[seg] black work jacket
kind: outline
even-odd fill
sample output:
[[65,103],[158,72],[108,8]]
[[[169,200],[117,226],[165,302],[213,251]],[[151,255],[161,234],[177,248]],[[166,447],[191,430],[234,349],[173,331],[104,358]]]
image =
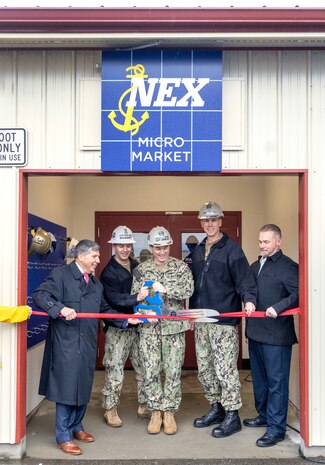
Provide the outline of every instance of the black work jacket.
[[[77,313],[115,313],[104,300],[103,293],[103,288],[98,278],[91,276],[87,285],[76,263],[72,262],[71,264],[54,269],[42,284],[33,292],[33,298],[36,305],[48,313],[50,318],[43,359],[39,389],[39,394],[45,395],[48,400],[69,405],[84,405],[88,403],[92,388],[96,360],[97,344],[98,318],[78,318],[68,321],[64,318],[58,316],[63,307],[73,308]],[[120,328],[126,327],[128,320],[111,320],[112,324]]]
[[104,296],[106,301],[112,308],[121,313],[132,314],[133,312],[133,308],[137,303],[137,294],[130,295],[132,285],[134,269],[138,266],[138,262],[133,259],[130,260],[131,266],[131,272],[117,262],[113,256],[103,270],[100,276],[100,279],[104,288]]
[[[206,261],[205,258],[205,239],[194,249],[192,257],[192,270],[195,283],[195,288],[194,293],[190,301],[190,308],[207,308],[217,310],[220,314],[224,313],[241,311],[242,307],[242,302],[246,303],[249,302],[256,304],[257,294],[257,290],[252,271],[241,247],[224,233],[222,238],[212,246]],[[220,318],[217,324],[236,325],[240,322],[240,318]]]
[[[278,315],[288,309],[298,307],[298,264],[284,254],[280,251],[269,257],[268,257],[259,274],[260,264],[259,259],[251,265],[258,287],[258,293],[257,310],[265,311],[268,307],[273,307]],[[261,318],[246,318],[246,336],[255,341],[273,345],[291,345],[297,342],[297,338],[295,333],[293,316],[272,318],[271,317]]]

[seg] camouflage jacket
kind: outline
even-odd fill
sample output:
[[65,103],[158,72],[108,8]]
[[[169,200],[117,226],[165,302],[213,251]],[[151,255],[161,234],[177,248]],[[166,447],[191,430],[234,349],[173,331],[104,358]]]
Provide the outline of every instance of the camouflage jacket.
[[[188,266],[182,261],[175,258],[169,257],[167,262],[162,270],[158,270],[154,264],[153,257],[140,264],[134,271],[133,278],[132,293],[137,293],[145,281],[151,280],[155,282],[159,282],[167,288],[168,293],[161,293],[161,298],[168,309],[175,310],[184,308],[183,300],[191,296],[194,289],[194,284],[192,274]],[[160,320],[156,323],[145,323],[140,326],[140,330],[145,332],[152,333],[160,330],[162,335],[168,335],[183,332],[189,329],[189,321],[174,321]],[[147,304],[144,300],[142,303]]]

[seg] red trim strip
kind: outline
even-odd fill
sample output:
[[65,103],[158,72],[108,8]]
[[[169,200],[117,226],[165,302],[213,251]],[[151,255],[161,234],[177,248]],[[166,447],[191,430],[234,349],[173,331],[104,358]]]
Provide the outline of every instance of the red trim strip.
[[[27,384],[26,380],[27,374],[27,339],[26,337],[27,325],[26,321],[18,324],[17,329],[17,374],[16,397],[16,444],[20,443],[22,439],[26,434],[26,388]],[[27,178],[21,170],[19,173],[19,195],[18,218],[18,296],[17,294],[18,305],[22,305],[26,303],[27,299],[27,277],[26,273],[27,267],[27,259],[26,232],[28,228],[27,203],[28,197]]]
[[169,172],[131,172],[104,172],[100,170],[72,169],[58,169],[54,171],[53,169],[33,169],[23,168],[19,171],[26,175],[40,175],[59,176],[80,175],[85,175],[116,176],[168,176],[169,174],[173,176],[239,176],[256,175],[271,176],[275,174],[292,175],[299,175],[309,172],[305,169],[272,169],[268,170],[258,169],[247,169],[242,170],[226,169],[219,172]]
[[[296,170],[225,170],[219,175],[228,176],[242,176],[250,174],[254,175],[291,174],[299,175],[299,251],[300,309],[301,309],[299,330],[300,386],[300,413],[301,435],[306,446],[310,447],[309,428],[309,389],[308,385],[309,379],[308,350],[309,345],[308,330],[308,213],[308,170],[304,169]],[[26,232],[27,228],[27,204],[28,196],[27,183],[28,175],[97,175],[121,175],[114,173],[103,173],[98,170],[45,170],[19,169],[19,236],[18,249],[19,253],[18,270],[18,304],[23,305],[27,299],[27,280],[26,276],[27,262]],[[17,389],[16,440],[18,444],[26,432],[26,326],[26,322],[18,324],[18,336],[17,349],[18,353],[17,368]],[[0,9],[0,21],[2,13]],[[208,173],[211,177],[214,174]]]
[[86,33],[95,32],[99,33],[124,32],[219,32],[316,32],[325,31],[325,8],[167,8],[103,8],[0,8],[0,32],[16,33],[31,32],[73,32]]
[[301,310],[301,314],[299,322],[299,358],[300,368],[299,372],[300,382],[300,432],[301,436],[304,440],[306,447],[310,447],[309,426],[309,373],[308,352],[309,342],[308,329],[309,321],[308,316],[309,312],[308,307],[308,175],[306,172],[299,180],[299,287],[300,291],[299,302]]

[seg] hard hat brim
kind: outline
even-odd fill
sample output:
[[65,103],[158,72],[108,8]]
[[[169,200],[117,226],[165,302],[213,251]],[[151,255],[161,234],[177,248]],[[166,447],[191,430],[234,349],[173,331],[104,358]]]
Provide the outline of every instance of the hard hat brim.
[[133,244],[137,242],[134,240],[124,240],[126,241],[118,240],[108,240],[107,243],[116,244]]
[[149,242],[147,243],[151,246],[159,247],[163,247],[166,246],[171,245],[173,244],[173,240],[172,240],[167,243],[149,243]]
[[208,215],[210,216],[205,215],[203,216],[198,216],[198,219],[207,219],[222,218],[225,216],[223,215]]

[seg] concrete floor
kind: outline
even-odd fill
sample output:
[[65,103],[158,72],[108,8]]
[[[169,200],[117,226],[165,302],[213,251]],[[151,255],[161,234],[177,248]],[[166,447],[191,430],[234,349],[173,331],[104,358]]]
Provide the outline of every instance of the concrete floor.
[[[299,458],[300,435],[288,426],[286,440],[270,448],[260,448],[255,445],[256,439],[265,433],[263,428],[247,428],[243,426],[242,431],[224,439],[216,439],[211,436],[211,428],[198,429],[193,427],[193,419],[205,413],[209,408],[201,386],[197,379],[195,371],[183,371],[182,380],[183,401],[176,418],[179,430],[175,436],[167,436],[162,432],[157,435],[149,435],[146,430],[148,421],[137,417],[137,406],[134,371],[126,371],[119,414],[125,424],[120,428],[109,428],[103,421],[103,411],[101,405],[101,393],[104,377],[104,371],[96,371],[91,399],[84,422],[85,430],[97,437],[94,443],[82,444],[83,454],[77,458],[65,454],[57,448],[54,435],[55,407],[53,403],[45,401],[27,425],[27,454],[26,459],[38,464],[52,460],[85,461],[109,460],[117,463],[127,460],[137,461],[166,460],[191,460],[254,459],[279,459],[290,461]],[[240,412],[241,419],[255,416],[252,388],[249,371],[241,371],[242,393],[243,406]],[[299,421],[291,410],[288,417],[288,424],[299,430]]]

